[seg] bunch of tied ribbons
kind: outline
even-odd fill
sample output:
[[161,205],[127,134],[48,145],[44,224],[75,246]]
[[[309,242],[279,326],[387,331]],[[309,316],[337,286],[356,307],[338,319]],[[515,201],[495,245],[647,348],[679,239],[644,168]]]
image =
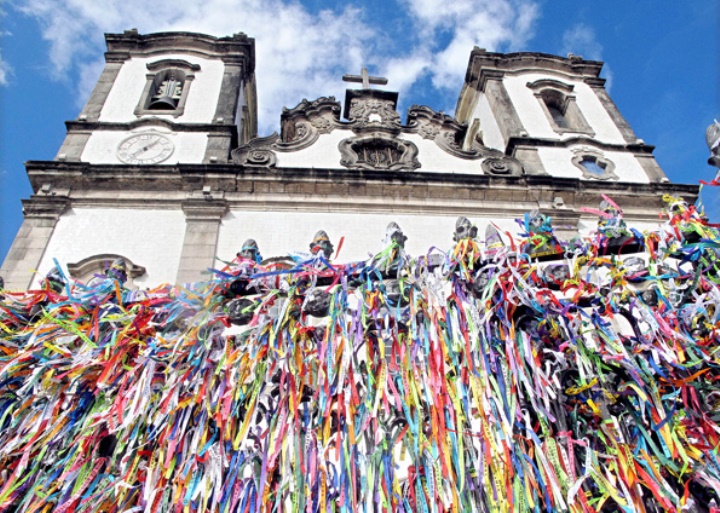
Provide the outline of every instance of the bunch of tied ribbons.
[[[539,262],[532,252],[539,237],[495,237],[492,245],[465,236],[447,254],[437,250],[416,259],[404,253],[402,236],[388,239],[384,250],[368,262],[339,266],[318,255],[270,268],[241,258],[216,271],[208,282],[133,292],[109,277],[87,286],[63,276],[61,288],[48,285],[24,293],[0,292],[0,512],[344,512],[713,511],[720,488],[720,344],[719,232],[692,208],[679,201],[661,230],[651,233],[597,231]],[[557,247],[548,229],[545,225],[544,249]]]

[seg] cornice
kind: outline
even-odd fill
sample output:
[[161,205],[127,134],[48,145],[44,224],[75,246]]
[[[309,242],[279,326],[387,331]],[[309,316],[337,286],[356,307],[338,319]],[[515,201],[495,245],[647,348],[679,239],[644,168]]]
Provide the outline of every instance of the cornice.
[[346,169],[336,168],[275,168],[271,169],[228,164],[190,164],[146,166],[126,165],[101,165],[78,162],[28,161],[26,166],[33,188],[37,190],[45,183],[61,189],[63,181],[68,180],[92,188],[94,182],[102,186],[98,190],[109,190],[114,185],[122,185],[122,189],[131,192],[133,184],[137,190],[161,190],[174,191],[200,189],[203,183],[210,182],[217,184],[213,189],[229,192],[241,192],[249,188],[239,186],[253,181],[269,183],[316,183],[357,186],[362,185],[396,185],[499,188],[514,189],[552,188],[556,190],[603,192],[612,195],[613,191],[636,194],[658,194],[697,195],[700,186],[692,184],[613,182],[601,182],[542,175],[511,175],[465,174],[434,171]]
[[471,53],[466,74],[465,83],[474,85],[482,90],[486,80],[500,78],[507,73],[531,71],[554,71],[570,76],[581,77],[585,80],[589,80],[595,85],[599,85],[598,78],[604,62],[584,59],[578,56],[561,57],[556,55],[536,52],[525,52],[505,53],[489,52],[476,46]]
[[621,151],[630,152],[634,154],[646,154],[651,155],[656,147],[642,143],[628,144],[620,144],[603,142],[595,139],[584,137],[573,137],[562,139],[551,139],[524,137],[511,137],[508,142],[506,150],[507,155],[513,154],[514,150],[519,147],[548,147],[565,148],[576,145],[583,145],[609,151]]
[[146,56],[171,52],[176,53],[187,53],[210,58],[218,58],[229,63],[243,63],[248,74],[253,73],[255,65],[255,51],[254,40],[243,33],[238,33],[231,36],[219,38],[211,35],[189,32],[164,32],[148,34],[140,34],[137,30],[133,29],[120,34],[104,34],[108,50],[105,55],[107,62],[122,62],[133,56]]
[[226,123],[221,124],[211,123],[177,123],[161,118],[154,117],[150,118],[144,117],[128,122],[117,122],[83,121],[69,120],[65,122],[66,126],[68,132],[77,132],[111,131],[126,131],[144,127],[151,127],[155,126],[169,129],[175,132],[205,132],[220,133],[233,132],[238,129],[234,124]]

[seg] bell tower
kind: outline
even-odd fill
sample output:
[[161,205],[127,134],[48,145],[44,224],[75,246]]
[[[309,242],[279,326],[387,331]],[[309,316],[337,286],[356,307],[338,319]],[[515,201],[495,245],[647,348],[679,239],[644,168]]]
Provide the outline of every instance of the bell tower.
[[[211,179],[215,170],[229,163],[232,149],[256,137],[257,123],[254,40],[241,33],[222,38],[187,32],[140,34],[135,29],[119,34],[106,34],[105,67],[87,102],[76,119],[66,122],[68,134],[53,161],[28,161],[25,166],[35,194],[22,202],[25,218],[1,270],[7,288],[26,288],[54,265],[54,257],[64,261],[73,277],[85,279],[111,259],[122,257],[138,273],[136,283],[140,285],[150,276],[157,275],[160,282],[199,278],[199,272],[212,263],[220,220],[227,208]],[[186,269],[196,272],[190,278]]]
[[254,137],[257,131],[254,40],[241,33],[222,38],[186,32],[143,34],[134,29],[120,34],[107,34],[106,64],[101,76],[87,103],[76,120],[67,122],[67,136],[56,157],[57,161],[84,162],[95,164],[166,165],[182,163],[227,163],[232,148]]

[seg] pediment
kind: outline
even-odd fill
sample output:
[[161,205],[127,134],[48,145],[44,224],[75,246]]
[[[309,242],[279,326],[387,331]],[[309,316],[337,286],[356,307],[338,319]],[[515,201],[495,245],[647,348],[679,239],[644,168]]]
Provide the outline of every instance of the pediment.
[[[435,163],[432,171],[456,172],[457,167],[479,174],[518,175],[523,173],[521,162],[499,151],[484,146],[478,138],[467,143],[468,126],[441,111],[436,111],[426,106],[413,105],[408,111],[406,123],[402,123],[397,110],[397,93],[370,89],[348,91],[344,115],[346,119],[341,119],[341,104],[333,97],[322,97],[312,101],[304,99],[295,107],[282,110],[280,134],[255,139],[232,151],[233,162],[248,167],[277,167],[286,162],[297,162],[302,159],[290,157],[284,158],[280,154],[302,153],[306,162],[313,162],[306,167],[343,167],[351,169],[390,170],[414,170],[422,168],[423,155],[434,152],[433,162],[446,162],[441,169]],[[320,165],[308,151],[315,151],[326,160]],[[426,144],[421,144],[421,139],[434,143],[436,150]],[[331,152],[337,154],[337,160],[328,160]],[[348,135],[339,139],[337,132]],[[454,164],[456,158],[466,162]],[[476,165],[466,161],[478,161]]]

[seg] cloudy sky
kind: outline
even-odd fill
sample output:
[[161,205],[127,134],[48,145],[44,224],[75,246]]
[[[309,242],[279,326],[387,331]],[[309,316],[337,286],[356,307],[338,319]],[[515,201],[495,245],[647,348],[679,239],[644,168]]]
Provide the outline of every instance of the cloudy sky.
[[[104,33],[136,28],[142,33],[173,30],[202,32],[220,36],[243,32],[256,39],[260,133],[264,136],[278,129],[282,106],[292,107],[302,99],[333,95],[342,99],[345,84],[339,79],[345,72],[357,73],[364,64],[372,73],[389,77],[389,87],[401,93],[401,112],[414,103],[453,113],[473,45],[496,51],[537,51],[565,55],[570,52],[606,62],[603,73],[615,103],[639,136],[656,147],[655,156],[672,181],[690,183],[715,175],[706,163],[705,127],[720,115],[718,55],[719,51],[720,3],[715,0],[688,0],[681,2],[586,2],[553,0],[372,0],[338,3],[322,0],[0,0],[0,260],[4,257],[22,221],[20,200],[32,194],[22,164],[25,160],[52,160],[65,134],[64,120],[76,118],[103,67]],[[703,196],[713,221],[720,222],[720,192],[706,189]]]

